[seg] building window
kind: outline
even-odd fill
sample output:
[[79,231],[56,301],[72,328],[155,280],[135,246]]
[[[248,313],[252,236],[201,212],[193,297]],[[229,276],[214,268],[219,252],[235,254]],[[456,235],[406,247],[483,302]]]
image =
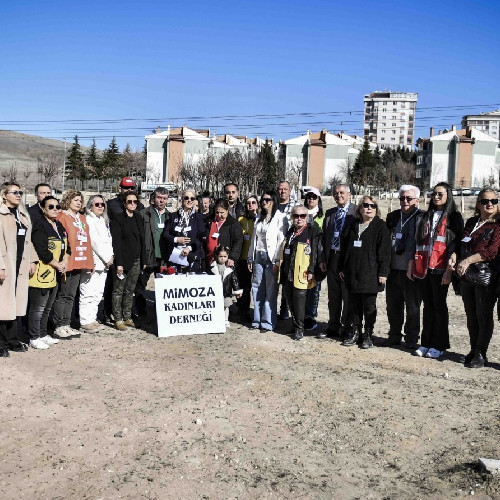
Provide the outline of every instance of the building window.
[[385,135],[386,131],[385,129],[381,131],[383,132],[381,133],[384,133]]
[[397,119],[397,117],[398,116],[394,115],[392,117],[393,120]]
[[386,119],[386,116],[382,116],[382,119]]
[[384,100],[383,105],[387,105],[387,101],[385,101]]
[[392,127],[396,127],[398,125],[396,123],[392,123]]
[[388,110],[386,108],[382,108],[382,112],[386,112]]
[[385,141],[385,137],[381,137],[381,142]]
[[394,100],[392,104],[394,105],[397,105],[397,102],[395,101]]
[[391,141],[395,141],[395,138],[393,137],[392,136]]
[[392,133],[395,134],[396,134],[396,130],[392,130]]

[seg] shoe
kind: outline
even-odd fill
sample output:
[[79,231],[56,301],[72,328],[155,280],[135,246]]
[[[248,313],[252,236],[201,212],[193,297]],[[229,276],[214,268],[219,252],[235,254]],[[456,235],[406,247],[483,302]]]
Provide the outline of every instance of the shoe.
[[131,328],[136,328],[136,326],[133,320],[132,319],[128,319],[123,322],[124,325]]
[[424,357],[434,359],[438,359],[442,356],[444,351],[440,351],[436,349],[432,348],[430,348]]
[[279,320],[286,320],[290,319],[290,316],[288,312],[283,312],[279,314],[278,317]]
[[324,331],[319,333],[316,335],[316,338],[320,339],[324,339],[328,337],[327,332],[328,331]]
[[405,342],[404,345],[405,348],[410,350],[413,351],[417,349],[418,349],[418,343],[414,342]]
[[353,329],[351,333],[341,344],[343,346],[352,346],[357,344],[359,339],[360,333],[360,327],[358,326],[353,326]]
[[28,350],[28,349],[27,345],[23,343],[18,343],[20,344],[14,345],[14,346],[9,348],[10,351],[15,352],[27,352]]
[[46,343],[40,338],[35,338],[37,339],[31,339],[30,342],[30,347],[34,348],[35,349],[39,349],[44,350],[49,348],[49,345]]
[[115,323],[115,328],[120,331],[125,331],[128,329],[123,321],[118,321],[116,322]]
[[7,349],[0,349],[0,357],[9,357],[10,355],[9,350]]
[[230,327],[230,322],[229,321],[225,321],[225,327],[228,328]]
[[293,340],[298,341],[302,340],[304,336],[304,333],[301,331],[296,331],[294,336],[293,339]]
[[94,322],[89,324],[83,325],[81,326],[81,330],[88,333],[95,333],[102,330],[102,328],[103,328],[101,324],[97,322]]
[[327,337],[334,338],[332,337],[337,337],[341,336],[341,333],[340,328],[335,329],[335,328],[328,326],[326,330],[323,332],[325,333]]
[[56,339],[48,335],[44,336],[46,337],[41,337],[41,340],[50,346],[51,345],[59,343],[61,341],[58,339]]
[[60,326],[55,329],[54,334],[55,335],[60,338],[66,338],[71,337],[76,334],[72,332],[75,332],[70,327],[65,325],[66,326]]
[[304,329],[307,331],[316,329],[318,325],[316,320],[312,318],[305,318],[304,323]]
[[468,367],[473,368],[481,368],[485,366],[485,359],[479,349],[475,349],[474,352],[473,357],[468,365]]
[[[385,347],[401,346],[401,338],[393,337],[389,336],[388,338],[383,340],[380,344],[380,346]],[[415,346],[415,350],[417,347],[418,346]]]
[[373,347],[373,343],[371,337],[373,333],[373,328],[366,328],[365,326],[365,329],[362,335],[362,339],[361,348],[363,349],[367,349]]
[[419,357],[425,357],[429,350],[430,349],[422,346],[421,346],[413,352],[412,351],[412,355]]

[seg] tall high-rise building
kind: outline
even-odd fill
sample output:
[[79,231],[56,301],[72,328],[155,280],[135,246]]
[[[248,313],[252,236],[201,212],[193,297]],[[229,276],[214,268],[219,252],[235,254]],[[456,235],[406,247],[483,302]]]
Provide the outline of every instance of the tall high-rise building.
[[500,109],[497,110],[483,113],[476,115],[467,115],[462,118],[462,127],[465,128],[468,126],[470,126],[487,134],[499,140],[500,138]]
[[383,91],[376,91],[364,96],[364,136],[371,142],[375,142],[381,148],[394,148],[400,146],[412,149],[414,140],[415,116],[418,93]]

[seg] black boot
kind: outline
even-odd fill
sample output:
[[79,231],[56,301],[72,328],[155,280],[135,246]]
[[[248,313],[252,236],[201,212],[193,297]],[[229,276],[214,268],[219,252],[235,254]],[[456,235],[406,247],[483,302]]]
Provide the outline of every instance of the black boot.
[[474,349],[470,349],[472,350],[463,358],[464,360],[464,364],[466,367],[470,367],[470,363],[472,360],[474,356]]
[[353,325],[352,330],[349,335],[341,344],[341,345],[346,346],[352,346],[357,344],[359,338],[360,332],[360,326],[357,326]]
[[304,334],[303,330],[296,330],[294,335],[293,340],[299,341],[303,339],[304,335]]
[[363,334],[362,335],[362,341],[361,348],[363,349],[367,349],[373,347],[373,343],[371,337],[373,333],[373,328],[371,327],[366,327],[365,325],[365,329]]
[[0,349],[0,357],[9,357],[10,355],[8,349]]
[[475,349],[474,351],[474,355],[469,365],[472,368],[480,368],[484,367],[485,361],[480,349]]

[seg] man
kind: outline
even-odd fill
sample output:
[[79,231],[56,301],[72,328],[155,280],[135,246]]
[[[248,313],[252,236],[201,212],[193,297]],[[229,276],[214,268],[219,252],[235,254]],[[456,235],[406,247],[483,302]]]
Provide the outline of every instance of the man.
[[237,220],[242,215],[244,215],[244,208],[242,203],[239,199],[239,190],[238,186],[234,183],[226,183],[224,187],[225,198],[229,201],[229,214]]
[[348,316],[348,293],[343,282],[337,272],[342,237],[354,220],[356,208],[350,201],[351,196],[349,187],[345,184],[337,184],[333,191],[333,197],[337,206],[326,211],[321,238],[322,247],[319,260],[320,269],[327,274],[329,321],[326,331],[319,334],[317,338],[323,338],[337,336],[346,337],[349,331]]
[[[421,297],[419,291],[418,283],[414,282],[411,272],[415,253],[415,231],[418,217],[422,214],[418,207],[420,192],[418,188],[412,185],[402,185],[399,190],[400,209],[387,214],[386,222],[392,236],[391,266],[386,285],[386,299],[388,320],[390,328],[388,337],[381,345],[388,347],[401,345],[403,322],[404,326],[405,346],[409,349],[414,350],[418,348],[418,344],[420,328],[420,311]],[[406,322],[404,322],[404,312],[406,306]]]
[[42,221],[43,213],[40,204],[43,199],[48,196],[52,195],[52,191],[50,185],[45,183],[40,183],[35,186],[35,196],[37,200],[35,204],[28,208],[28,210],[32,223],[33,228],[41,219]]
[[166,240],[160,237],[170,214],[166,209],[169,194],[167,189],[163,187],[157,187],[152,194],[151,199],[152,203],[149,207],[142,210],[141,214],[144,221],[145,229],[146,268],[140,273],[135,290],[135,302],[136,312],[139,317],[147,315],[145,292],[148,282],[152,272],[156,273],[160,272],[160,268],[168,258],[166,254]]
[[[127,191],[135,190],[136,186],[134,181],[129,177],[124,177],[121,181],[119,185],[119,192],[115,198],[110,199],[107,203],[107,214],[111,222],[115,215],[119,213],[123,212],[124,209],[122,205],[121,200],[122,193],[129,192]],[[140,211],[144,209],[144,205],[139,201],[138,204],[137,211]]]

